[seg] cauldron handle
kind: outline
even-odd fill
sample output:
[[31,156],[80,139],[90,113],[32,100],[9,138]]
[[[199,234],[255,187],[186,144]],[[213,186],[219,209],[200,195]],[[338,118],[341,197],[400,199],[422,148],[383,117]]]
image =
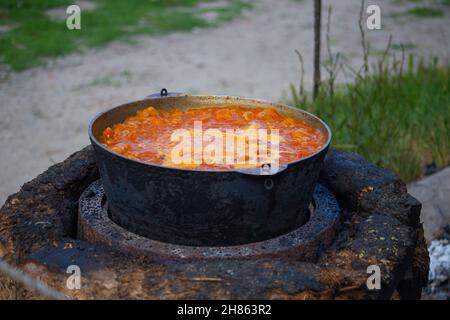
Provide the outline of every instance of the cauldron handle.
[[258,168],[254,168],[237,170],[237,172],[241,173],[241,174],[253,176],[262,176],[263,180],[262,181],[264,188],[269,191],[272,190],[275,184],[273,177],[279,173],[287,169],[288,165],[281,165],[274,167],[273,167],[269,164],[265,164]]
[[270,163],[268,164],[263,164],[262,166],[255,168],[250,168],[235,170],[238,172],[244,174],[256,176],[272,176],[277,174],[287,169],[289,167],[286,165],[271,166]]
[[164,88],[158,93],[154,93],[149,95],[144,98],[149,99],[153,99],[165,97],[170,97],[184,95],[186,94],[175,92],[167,92],[169,91],[165,88]]

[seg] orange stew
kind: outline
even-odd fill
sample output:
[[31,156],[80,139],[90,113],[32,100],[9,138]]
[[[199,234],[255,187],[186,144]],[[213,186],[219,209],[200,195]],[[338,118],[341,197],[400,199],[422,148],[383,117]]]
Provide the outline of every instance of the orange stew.
[[[99,141],[113,151],[132,159],[136,159],[151,163],[170,167],[215,170],[224,170],[255,166],[243,163],[238,160],[229,162],[224,156],[230,154],[224,149],[231,145],[226,141],[231,141],[236,138],[233,148],[239,149],[239,141],[247,130],[255,128],[258,134],[260,129],[267,129],[267,139],[262,136],[257,137],[258,143],[263,139],[267,144],[268,154],[270,155],[272,140],[274,147],[278,139],[277,158],[279,164],[284,164],[295,161],[308,156],[320,150],[326,141],[326,136],[322,131],[303,121],[282,115],[272,108],[251,108],[236,106],[224,107],[194,108],[183,111],[158,111],[152,107],[138,111],[136,115],[128,117],[123,123],[119,123],[105,129]],[[219,143],[219,148],[223,148],[224,161],[202,161],[201,163],[194,161],[196,151],[195,130],[201,122],[203,151],[212,149],[207,147],[208,143],[213,144]],[[192,144],[183,145],[192,148],[194,156],[187,162],[173,161],[173,150],[181,140],[174,139],[173,134],[177,129],[186,129],[182,132],[192,133]],[[223,142],[206,135],[207,129],[217,129],[224,134]],[[277,139],[270,135],[278,129]],[[258,161],[264,162],[260,154]],[[245,147],[249,150],[247,138]],[[265,149],[256,149],[258,153]],[[244,159],[249,160],[248,153]]]

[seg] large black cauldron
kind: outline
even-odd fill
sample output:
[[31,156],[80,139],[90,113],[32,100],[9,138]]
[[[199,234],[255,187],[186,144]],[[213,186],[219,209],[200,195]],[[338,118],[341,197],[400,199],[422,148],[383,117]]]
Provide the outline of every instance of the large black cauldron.
[[[294,230],[307,221],[309,214],[308,209],[319,173],[331,139],[331,134],[327,125],[317,117],[299,109],[265,101],[226,96],[195,96],[179,94],[170,94],[166,96],[158,94],[151,96],[147,99],[118,106],[95,117],[89,126],[89,136],[94,149],[108,203],[111,217],[116,223],[129,230],[152,239],[171,243],[195,246],[227,246],[260,241]],[[273,175],[261,175],[261,170],[201,171],[164,167],[126,158],[108,149],[98,141],[104,129],[124,120],[128,116],[135,114],[138,110],[151,106],[157,109],[184,109],[193,107],[238,105],[248,107],[269,107],[277,109],[280,113],[296,118],[300,118],[321,129],[327,136],[327,142],[320,151],[308,157],[280,168]]]

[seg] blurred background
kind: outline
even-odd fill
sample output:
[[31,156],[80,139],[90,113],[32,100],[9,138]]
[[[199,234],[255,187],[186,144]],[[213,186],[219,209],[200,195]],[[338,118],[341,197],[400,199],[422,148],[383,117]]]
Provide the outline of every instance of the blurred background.
[[[88,144],[87,126],[94,115],[113,106],[139,99],[165,88],[175,92],[236,95],[280,101],[312,111],[328,122],[334,132],[333,147],[343,150],[358,152],[374,163],[391,169],[408,183],[409,191],[424,203],[423,215],[427,241],[438,240],[431,249],[439,258],[435,286],[448,284],[450,201],[450,129],[449,59],[450,55],[450,0],[381,0],[364,2],[356,0],[322,1],[322,46],[321,62],[322,84],[315,100],[312,96],[313,76],[314,21],[313,0],[78,0],[0,0],[0,203],[19,189],[22,184]],[[68,30],[66,26],[66,7],[76,3],[81,9],[81,30]],[[371,3],[381,7],[381,30],[368,30],[365,24],[368,15],[365,10]],[[440,297],[448,297],[448,293],[430,292]]]

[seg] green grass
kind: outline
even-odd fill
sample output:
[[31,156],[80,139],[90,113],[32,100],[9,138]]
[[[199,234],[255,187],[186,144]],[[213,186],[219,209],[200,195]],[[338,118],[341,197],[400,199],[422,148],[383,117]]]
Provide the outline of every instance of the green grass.
[[331,96],[325,86],[315,102],[305,98],[301,102],[293,89],[293,103],[316,114],[329,124],[333,132],[333,146],[338,149],[357,152],[376,164],[390,169],[407,182],[414,180],[423,175],[425,166],[432,163],[439,167],[447,166],[450,162],[450,67],[440,68],[434,63],[427,65],[415,62],[410,57],[409,70],[400,72],[398,69],[391,75],[386,71],[365,77],[357,78],[355,83],[335,88],[335,94]]
[[413,8],[407,11],[408,14],[417,16],[418,17],[442,17],[444,14],[444,12],[440,9],[429,7],[415,7],[417,8]]
[[[417,3],[429,4],[438,5],[444,5],[449,6],[450,4],[450,0],[414,0],[408,0],[408,2]],[[400,3],[403,1],[401,0],[396,0],[394,1]]]
[[[417,47],[415,43],[409,42],[405,42],[407,43],[396,43],[392,44],[392,49],[397,50],[408,50],[415,49]],[[384,55],[384,50],[383,53]]]
[[231,20],[237,16],[241,13],[243,9],[251,9],[253,5],[251,2],[243,0],[234,0],[229,6],[216,9],[216,11],[218,15],[218,22],[227,22]]
[[[205,11],[196,6],[201,2],[214,2],[214,0],[96,0],[97,8],[92,11],[81,11],[81,30],[67,30],[65,20],[55,21],[48,18],[44,11],[53,8],[69,6],[74,1],[68,0],[0,0],[0,25],[12,26],[11,30],[0,34],[0,62],[10,66],[12,70],[19,71],[46,62],[50,58],[66,54],[88,47],[98,47],[114,40],[132,41],[132,36],[139,34],[159,35],[175,31],[189,31],[196,27],[204,27],[217,24],[214,22],[209,22],[202,18],[201,13]],[[230,20],[240,14],[243,9],[251,7],[251,2],[247,0],[230,0],[224,6],[207,10],[217,11],[218,22]]]

